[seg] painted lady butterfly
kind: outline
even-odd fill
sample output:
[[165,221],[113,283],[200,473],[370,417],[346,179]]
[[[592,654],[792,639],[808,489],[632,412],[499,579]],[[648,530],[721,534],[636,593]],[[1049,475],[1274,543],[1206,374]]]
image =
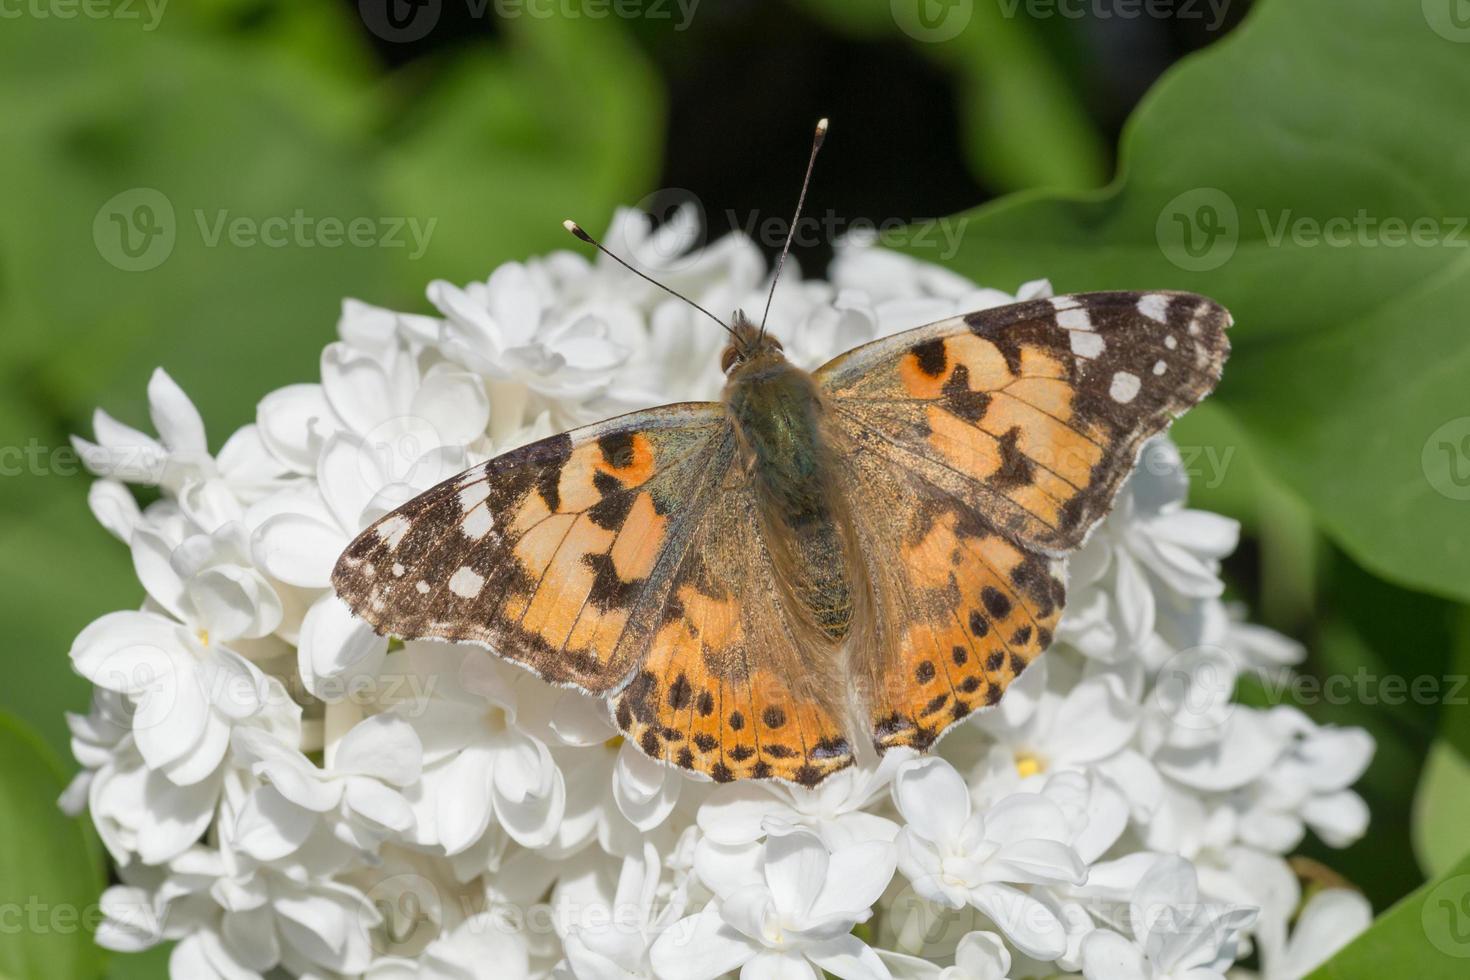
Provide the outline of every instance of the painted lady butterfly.
[[953,318],[860,346],[809,374],[786,361],[779,342],[738,313],[723,360],[727,379],[722,401],[656,407],[564,433],[497,457],[426,492],[368,528],[343,554],[332,577],[340,596],[382,633],[478,643],[550,681],[609,698],[618,727],[650,756],[720,780],[778,778],[810,786],[852,763],[857,742],[925,749],[959,720],[998,701],[1009,684],[1049,646],[1065,600],[1060,563],[1107,511],[1145,441],[1213,390],[1228,352],[1228,312],[1201,296],[1168,292],[1102,292],[1036,300]]

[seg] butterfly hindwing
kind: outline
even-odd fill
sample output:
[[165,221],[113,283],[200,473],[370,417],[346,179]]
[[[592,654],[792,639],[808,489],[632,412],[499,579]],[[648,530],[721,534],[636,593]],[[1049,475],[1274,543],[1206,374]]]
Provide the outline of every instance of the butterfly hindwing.
[[641,605],[671,573],[671,565],[723,474],[711,472],[729,439],[729,427],[717,403],[690,403],[639,412],[545,439],[495,458],[436,487],[376,522],[352,543],[339,560],[332,579],[340,596],[379,631],[403,637],[477,642],[553,681],[599,694],[613,689],[631,673],[634,653],[623,640]]
[[836,652],[789,615],[762,528],[760,505],[746,479],[729,479],[716,500],[703,513],[656,616],[647,620],[649,634],[629,639],[647,648],[637,674],[614,701],[617,724],[650,756],[711,775],[718,781],[746,778],[779,778],[810,786],[854,760],[847,732],[847,679],[839,672]]
[[1053,559],[1077,547],[1108,508],[1144,442],[1214,388],[1228,350],[1228,313],[1203,297],[1173,293],[1095,293],[1033,301],[946,320],[857,348],[817,371],[842,448],[842,491],[865,501],[853,513],[876,607],[873,639],[854,648],[850,668],[866,680],[873,738],[880,749],[898,744],[924,747],[953,722],[999,699],[1006,686],[1049,645],[1065,593]]

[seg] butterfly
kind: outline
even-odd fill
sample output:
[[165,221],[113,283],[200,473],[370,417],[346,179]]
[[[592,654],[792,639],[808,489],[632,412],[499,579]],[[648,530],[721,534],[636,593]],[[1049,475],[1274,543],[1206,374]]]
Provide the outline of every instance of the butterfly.
[[1210,299],[1178,292],[1098,292],[1028,301],[947,319],[857,347],[809,373],[787,361],[779,340],[737,313],[722,360],[726,381],[721,401],[666,405],[578,428],[506,453],[442,483],[375,522],[344,550],[332,577],[338,594],[381,633],[479,644],[551,682],[607,699],[618,728],[648,756],[720,781],[775,778],[810,787],[851,764],[864,741],[880,754],[898,745],[924,751],[955,723],[998,702],[1008,686],[1050,645],[1065,601],[1063,560],[1106,513],[1144,444],[1215,387],[1227,355],[1229,314]]

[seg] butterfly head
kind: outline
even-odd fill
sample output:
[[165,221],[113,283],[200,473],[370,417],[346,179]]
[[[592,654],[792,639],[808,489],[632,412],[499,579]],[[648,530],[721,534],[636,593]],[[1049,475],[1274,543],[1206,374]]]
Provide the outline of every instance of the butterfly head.
[[783,346],[777,338],[749,320],[743,312],[736,311],[731,329],[732,340],[724,349],[721,359],[721,371],[728,376],[744,365],[766,364],[784,360]]

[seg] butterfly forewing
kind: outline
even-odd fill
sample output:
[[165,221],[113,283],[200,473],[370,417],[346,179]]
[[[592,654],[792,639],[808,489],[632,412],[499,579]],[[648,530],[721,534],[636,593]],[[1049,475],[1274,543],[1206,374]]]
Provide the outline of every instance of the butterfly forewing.
[[627,678],[635,663],[624,633],[638,625],[638,614],[672,575],[673,564],[719,478],[710,472],[717,464],[729,469],[729,427],[717,403],[692,403],[644,411],[555,436],[500,456],[436,487],[378,521],[351,544],[338,561],[332,580],[341,597],[380,632],[406,637],[478,642],[553,682],[605,694]]

